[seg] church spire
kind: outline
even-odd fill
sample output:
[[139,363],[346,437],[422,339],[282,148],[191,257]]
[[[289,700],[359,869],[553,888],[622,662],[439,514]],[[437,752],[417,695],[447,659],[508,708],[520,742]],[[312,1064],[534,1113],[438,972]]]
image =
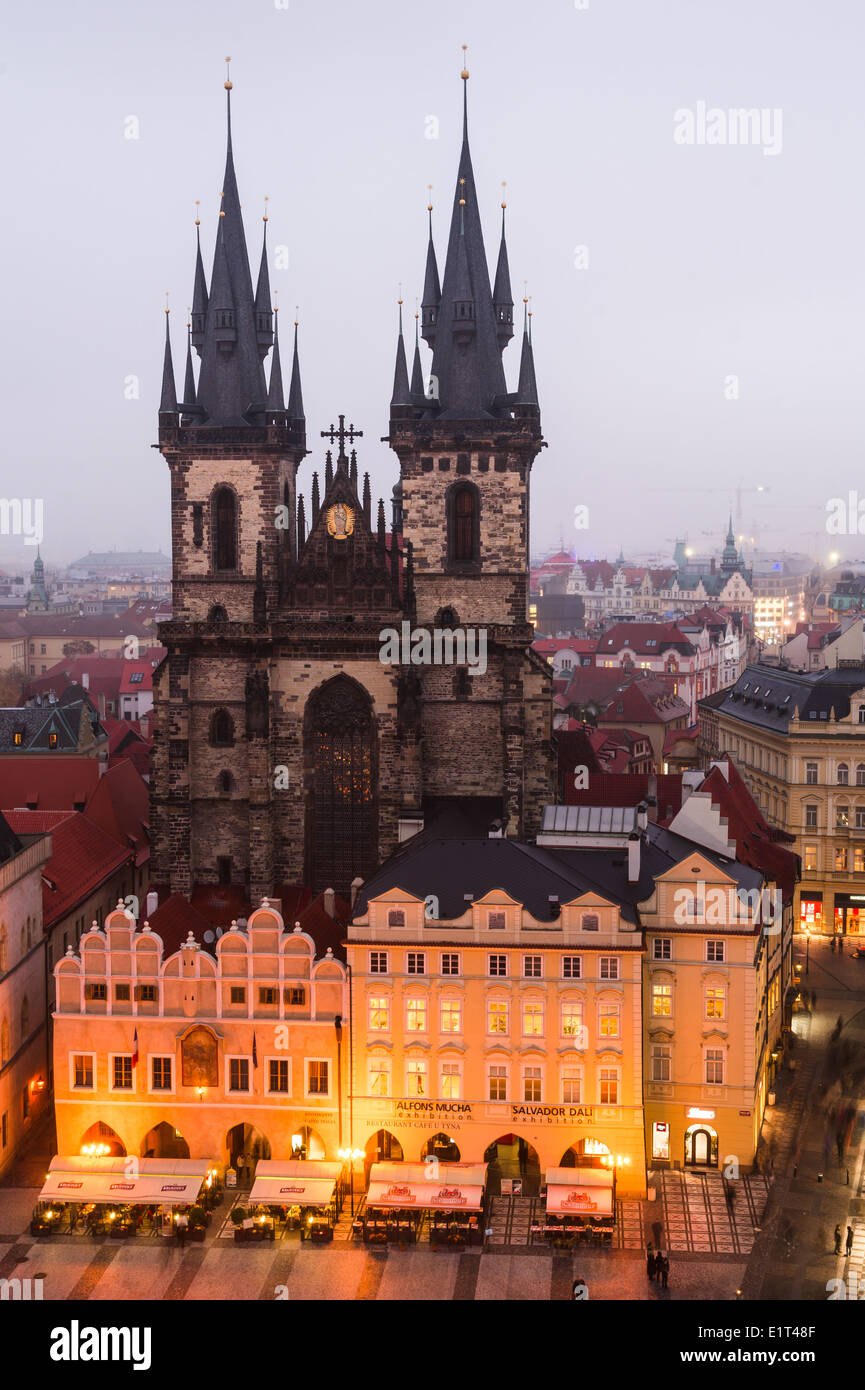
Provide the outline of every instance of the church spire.
[[163,373],[161,397],[159,412],[160,416],[167,414],[178,414],[175,379],[172,359],[169,324],[170,311],[166,306],[165,313],[165,343]]
[[191,339],[192,345],[200,356],[203,343],[208,302],[208,289],[202,261],[200,241],[200,219],[198,215],[199,204],[196,200],[196,251],[191,326]]
[[[274,319],[272,311],[267,258],[267,245],[266,241],[268,217],[266,210],[263,216],[263,232],[262,249],[255,301],[256,332],[259,354],[263,361],[274,340]],[[265,197],[265,206],[269,200]]]
[[205,414],[205,423],[213,425],[244,425],[260,423],[267,396],[249,263],[233,157],[231,121],[231,80],[225,82],[227,106],[227,139],[226,162],[209,297],[205,319],[198,401]]
[[527,310],[528,299],[524,297],[524,328],[522,342],[518,388],[515,402],[521,414],[538,414],[538,402],[531,334],[531,312]]
[[[497,336],[502,351],[513,336],[513,302],[511,290],[505,228],[505,217],[506,201],[503,195],[501,204],[502,214],[502,231],[493,294]],[[506,186],[503,182],[503,193]]]
[[423,373],[419,347],[419,332],[418,323],[419,315],[415,312],[415,343],[410,388],[411,397],[425,396]]
[[278,308],[273,311],[273,322],[274,326],[273,339],[273,351],[271,363],[269,387],[267,401],[267,411],[269,416],[278,413],[282,414],[285,410],[284,395],[278,332]]
[[191,321],[187,321],[187,348],[183,400],[184,405],[195,405],[196,392],[192,352]]
[[305,420],[302,395],[298,348],[298,322],[297,317],[294,322],[294,340],[292,366],[287,411],[289,419],[301,421]]
[[468,70],[463,67],[463,136],[440,302],[436,318],[432,375],[438,383],[438,401],[430,405],[446,418],[469,419],[495,415],[499,398],[506,395],[505,381],[469,145],[467,121],[467,94]]
[[428,204],[429,232],[425,276],[422,303],[422,325],[423,337],[429,346],[433,347],[435,342],[436,328],[441,297],[440,282],[433,239],[431,214],[433,205],[431,200]]
[[398,300],[399,308],[399,324],[391,407],[405,408],[410,406],[410,390],[403,334],[402,315],[402,297]]

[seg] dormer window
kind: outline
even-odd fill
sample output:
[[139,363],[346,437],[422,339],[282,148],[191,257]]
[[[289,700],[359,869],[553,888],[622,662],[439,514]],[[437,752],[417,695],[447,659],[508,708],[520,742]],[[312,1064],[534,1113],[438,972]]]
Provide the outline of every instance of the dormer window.
[[13,742],[14,746],[23,746],[23,730],[16,730],[13,735]]
[[593,931],[595,932],[599,930],[599,918],[597,914],[583,914],[581,921],[581,929],[584,931]]
[[389,927],[400,928],[405,928],[405,911],[398,909],[389,909],[387,922]]

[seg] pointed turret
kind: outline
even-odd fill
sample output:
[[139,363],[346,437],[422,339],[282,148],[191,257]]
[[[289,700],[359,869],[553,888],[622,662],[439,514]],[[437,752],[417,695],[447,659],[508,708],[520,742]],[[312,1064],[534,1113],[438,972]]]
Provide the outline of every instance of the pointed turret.
[[409,382],[403,334],[402,317],[402,300],[399,300],[399,324],[394,376],[393,391],[391,402],[391,415],[395,407],[402,412],[411,406]]
[[298,557],[300,556],[306,541],[306,529],[305,512],[303,495],[301,494],[298,499],[297,518],[297,539],[298,537],[297,549]]
[[498,399],[507,395],[496,322],[469,145],[467,125],[467,69],[462,72],[464,87],[463,137],[439,307],[436,320],[432,375],[438,387],[438,400],[430,403],[439,418],[472,419],[495,415],[499,407]]
[[329,493],[332,484],[334,473],[333,469],[332,452],[328,449],[326,452],[325,467],[325,496]]
[[505,230],[505,216],[506,202],[502,200],[502,231],[493,294],[493,300],[496,323],[497,338],[500,349],[504,348],[513,336],[513,302],[511,290]]
[[422,304],[422,330],[424,339],[430,347],[434,347],[441,295],[439,276],[433,240],[431,215],[432,203],[428,204],[429,234]]
[[196,393],[192,349],[191,322],[187,322],[187,348],[183,400],[183,406],[191,406],[195,405]]
[[317,471],[314,471],[312,477],[311,502],[311,529],[315,526],[321,507],[320,501],[319,476]]
[[278,311],[274,311],[273,318],[274,327],[273,340],[273,353],[271,363],[270,378],[267,402],[267,409],[268,419],[275,423],[285,415],[284,394],[278,332]]
[[261,423],[265,409],[267,393],[257,328],[257,317],[233,158],[231,123],[231,82],[226,80],[227,104],[227,144],[226,163],[209,296],[205,321],[201,371],[198,387],[198,401],[204,411],[207,424],[234,426]]
[[170,312],[166,307],[165,314],[165,325],[166,329],[163,372],[161,398],[159,410],[159,417],[177,415],[178,407],[171,349],[169,325]]
[[367,526],[371,529],[371,501],[370,476],[368,472],[364,472],[362,508]]
[[294,321],[294,338],[292,368],[287,409],[288,418],[297,421],[305,420],[302,395],[298,348],[298,320]]
[[539,411],[530,327],[531,314],[527,310],[527,302],[524,298],[524,327],[521,352],[519,380],[515,401],[519,415],[537,415]]
[[352,448],[349,461],[349,476],[352,487],[357,493],[358,479],[357,450]]
[[415,317],[416,328],[414,353],[410,389],[411,397],[425,396],[423,373],[419,347],[418,313]]
[[191,341],[200,358],[204,338],[208,299],[208,292],[201,254],[200,237],[200,220],[197,215],[195,220],[196,234],[196,254],[193,299],[191,315]]
[[740,565],[739,556],[736,549],[735,537],[733,529],[732,514],[730,514],[727,536],[721,559],[721,572],[727,575],[732,574]]
[[255,301],[256,333],[260,358],[264,359],[274,340],[274,317],[271,307],[266,239],[268,218],[266,212],[263,218],[263,236],[261,257]]
[[386,543],[386,523],[385,514],[384,501],[381,497],[378,502],[377,525],[377,534],[379,546],[384,550]]

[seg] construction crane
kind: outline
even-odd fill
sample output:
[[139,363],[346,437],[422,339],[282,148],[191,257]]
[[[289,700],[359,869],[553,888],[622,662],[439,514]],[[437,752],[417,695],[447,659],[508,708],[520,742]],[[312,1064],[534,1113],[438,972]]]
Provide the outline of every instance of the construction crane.
[[736,531],[742,531],[742,496],[748,493],[755,493],[762,494],[771,491],[770,487],[763,485],[747,486],[740,480],[735,488],[725,487],[654,487],[647,490],[653,492],[698,493],[718,493],[735,494]]

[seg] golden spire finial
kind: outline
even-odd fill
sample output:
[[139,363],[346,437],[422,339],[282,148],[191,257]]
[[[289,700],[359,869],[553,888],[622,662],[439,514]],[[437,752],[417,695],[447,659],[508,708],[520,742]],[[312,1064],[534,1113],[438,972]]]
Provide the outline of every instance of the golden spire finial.
[[186,310],[188,316],[186,325],[188,329],[191,327],[191,319],[188,317],[191,313],[191,306],[186,306]]
[[501,205],[502,209],[505,209],[507,205],[506,198],[506,189],[507,185],[506,181],[502,181],[502,184],[501,184],[503,192]]
[[[459,181],[462,190],[464,193],[464,186],[466,181],[463,176]],[[459,200],[459,204],[461,207],[464,206],[466,201],[464,195]]]
[[299,307],[297,304],[295,307],[296,316],[294,322],[294,326],[297,327],[299,323]]
[[429,201],[427,206],[427,210],[431,212],[433,209],[432,197],[432,193],[433,185],[427,185],[429,197],[430,201]]
[[167,316],[170,312],[168,303],[169,297],[169,293],[167,290],[165,294],[166,303],[165,312]]
[[403,304],[402,289],[402,282],[398,282],[399,295],[398,299],[398,303],[400,306]]
[[416,306],[415,311],[415,315],[416,321],[419,317],[418,304],[418,300],[416,296],[415,304]]
[[528,304],[527,287],[527,279],[524,282],[524,295],[523,300],[524,304]]
[[265,223],[268,221],[267,208],[267,204],[269,201],[268,195],[265,195],[264,198],[265,207],[264,211],[263,220]]
[[200,206],[200,200],[195,200],[196,214],[195,221],[195,225],[198,226],[200,225],[200,219],[198,215],[198,210]]
[[274,291],[274,313],[278,313],[279,309],[278,302],[278,293],[279,293],[278,289]]
[[224,84],[225,90],[231,92],[233,85],[230,79],[230,66],[231,58],[226,56],[226,80]]
[[463,54],[463,67],[460,75],[465,82],[469,77],[469,72],[466,66],[466,61],[467,45],[463,44],[462,46]]

